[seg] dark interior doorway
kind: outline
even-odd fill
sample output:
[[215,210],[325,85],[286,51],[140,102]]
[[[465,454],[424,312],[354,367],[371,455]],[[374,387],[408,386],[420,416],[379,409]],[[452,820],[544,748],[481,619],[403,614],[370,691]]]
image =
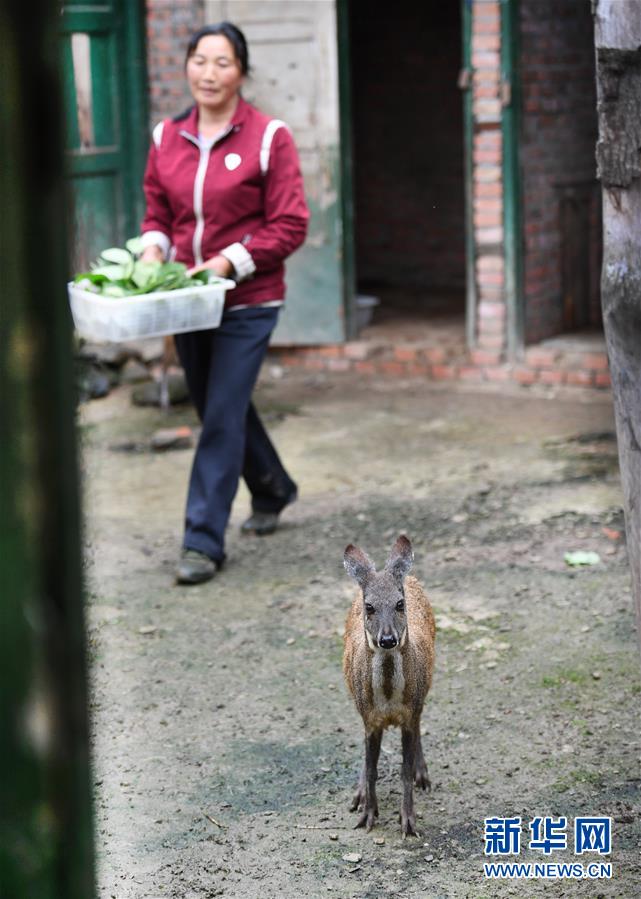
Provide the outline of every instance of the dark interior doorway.
[[374,307],[372,324],[404,321],[426,329],[437,319],[457,319],[462,333],[465,311],[465,228],[463,103],[456,81],[461,67],[462,43],[460,3],[430,0],[418,6],[405,0],[389,6],[373,4],[367,0],[348,0],[349,18],[354,176],[355,257],[358,294],[377,297],[381,304]]
[[519,67],[522,106],[520,144],[523,234],[523,287],[525,306],[525,343],[530,344],[565,334],[601,334],[600,277],[602,251],[601,192],[596,176],[595,145],[598,138],[593,18],[589,5],[569,0],[539,0],[520,4]]

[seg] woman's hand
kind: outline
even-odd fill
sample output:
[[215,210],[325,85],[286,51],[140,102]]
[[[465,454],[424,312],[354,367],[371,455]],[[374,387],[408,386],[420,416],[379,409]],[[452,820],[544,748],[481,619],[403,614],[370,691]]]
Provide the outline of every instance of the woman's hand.
[[205,270],[211,270],[218,276],[227,278],[232,274],[234,270],[230,261],[225,256],[217,255],[192,268],[187,271],[187,275],[190,276],[198,272]]
[[144,262],[164,262],[164,256],[163,252],[159,246],[155,244],[152,244],[144,249],[144,250],[139,259]]

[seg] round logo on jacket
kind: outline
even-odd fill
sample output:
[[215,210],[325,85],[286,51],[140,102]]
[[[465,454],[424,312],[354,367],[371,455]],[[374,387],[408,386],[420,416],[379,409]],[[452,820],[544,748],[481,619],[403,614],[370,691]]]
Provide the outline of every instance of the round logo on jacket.
[[224,162],[226,167],[229,171],[233,171],[240,165],[241,161],[241,156],[236,153],[228,153],[224,158]]

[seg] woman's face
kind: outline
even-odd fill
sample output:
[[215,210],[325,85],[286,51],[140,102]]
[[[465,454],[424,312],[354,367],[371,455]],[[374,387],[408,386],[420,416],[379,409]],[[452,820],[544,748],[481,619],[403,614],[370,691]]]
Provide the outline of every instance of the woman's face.
[[187,59],[186,74],[190,90],[197,104],[215,111],[226,107],[238,92],[243,79],[241,68],[232,45],[224,35],[207,35],[199,40],[194,53]]

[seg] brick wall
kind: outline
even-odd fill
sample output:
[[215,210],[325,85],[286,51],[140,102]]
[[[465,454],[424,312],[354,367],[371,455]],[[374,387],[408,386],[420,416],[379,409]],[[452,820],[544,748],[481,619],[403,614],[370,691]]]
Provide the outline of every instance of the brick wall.
[[190,34],[204,23],[203,0],[147,0],[147,52],[150,90],[150,127],[162,119],[176,115],[193,102],[186,84],[184,73],[184,60],[186,47]]
[[456,82],[461,63],[461,28],[459,3],[433,0],[418,8],[406,3],[391,8],[364,0],[350,0],[351,85],[353,102],[354,182],[356,225],[356,252],[359,281],[396,285],[455,287],[462,292],[465,280],[463,145],[462,98]]
[[[589,3],[571,0],[525,0],[520,3],[522,111],[521,169],[523,182],[524,262],[524,284],[526,307],[526,343],[532,343],[572,328],[598,324],[598,275],[600,251],[599,193],[595,177],[595,147],[597,132],[594,63],[593,26]],[[563,267],[574,291],[583,294],[575,302],[588,308],[577,308],[574,323],[564,320]]]
[[502,152],[500,39],[501,23],[500,3],[495,0],[477,0],[472,7],[472,22],[473,118],[474,124],[473,147],[473,224],[476,256],[475,271],[478,306],[476,327],[477,347],[473,355],[476,364],[491,364],[499,360],[506,343],[506,311],[504,281]]

